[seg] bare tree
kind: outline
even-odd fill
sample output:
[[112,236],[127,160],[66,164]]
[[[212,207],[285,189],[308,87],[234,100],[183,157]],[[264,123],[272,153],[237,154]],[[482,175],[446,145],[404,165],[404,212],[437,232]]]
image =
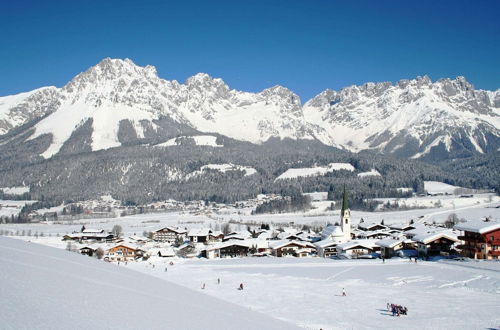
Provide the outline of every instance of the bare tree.
[[104,255],[104,250],[100,247],[96,249],[95,254],[95,255],[97,259],[102,259]]
[[112,234],[116,237],[120,237],[122,235],[123,231],[121,226],[119,225],[114,225],[112,229]]

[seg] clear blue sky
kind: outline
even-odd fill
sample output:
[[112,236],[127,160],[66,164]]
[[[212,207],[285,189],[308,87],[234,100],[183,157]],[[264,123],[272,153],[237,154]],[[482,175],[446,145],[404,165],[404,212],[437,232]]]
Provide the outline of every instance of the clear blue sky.
[[189,1],[127,1],[29,1],[0,1],[0,95],[8,95],[48,85],[62,86],[75,75],[107,57],[130,58],[139,65],[153,64],[161,78],[183,82],[188,77],[201,71],[223,78],[230,87],[253,92],[278,84],[288,87],[306,100],[327,88],[336,89],[369,81],[394,81],[426,74],[433,79],[463,75],[479,89],[500,89],[500,1],[421,1],[336,1],[332,0],[242,1]]

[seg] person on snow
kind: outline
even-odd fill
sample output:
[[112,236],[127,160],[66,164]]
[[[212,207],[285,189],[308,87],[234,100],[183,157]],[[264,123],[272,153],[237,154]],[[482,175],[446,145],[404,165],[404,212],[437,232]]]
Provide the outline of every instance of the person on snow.
[[201,289],[205,289],[205,284],[204,282]]
[[346,292],[344,287],[342,290],[342,296],[346,296]]
[[238,289],[241,290],[243,290],[243,283],[240,283],[240,285]]

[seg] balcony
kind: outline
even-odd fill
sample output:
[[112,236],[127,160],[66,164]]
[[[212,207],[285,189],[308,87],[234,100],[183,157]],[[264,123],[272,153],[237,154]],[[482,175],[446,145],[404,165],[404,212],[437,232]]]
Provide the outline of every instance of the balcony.
[[480,237],[462,236],[461,236],[456,237],[460,240],[471,242],[479,243],[483,243],[486,242],[484,238],[485,237]]

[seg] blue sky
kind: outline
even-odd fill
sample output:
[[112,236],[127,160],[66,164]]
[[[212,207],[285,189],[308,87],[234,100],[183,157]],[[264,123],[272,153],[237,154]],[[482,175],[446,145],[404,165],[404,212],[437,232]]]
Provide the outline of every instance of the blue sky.
[[224,79],[231,88],[255,92],[277,84],[286,86],[306,100],[327,88],[336,89],[369,81],[394,81],[426,74],[433,79],[463,75],[479,89],[500,89],[500,1],[336,1],[332,0],[286,1],[189,1],[115,1],[0,1],[0,95],[8,95],[48,85],[62,86],[75,75],[107,57],[130,58],[139,65],[155,65],[161,78],[183,82],[188,77],[201,71]]

